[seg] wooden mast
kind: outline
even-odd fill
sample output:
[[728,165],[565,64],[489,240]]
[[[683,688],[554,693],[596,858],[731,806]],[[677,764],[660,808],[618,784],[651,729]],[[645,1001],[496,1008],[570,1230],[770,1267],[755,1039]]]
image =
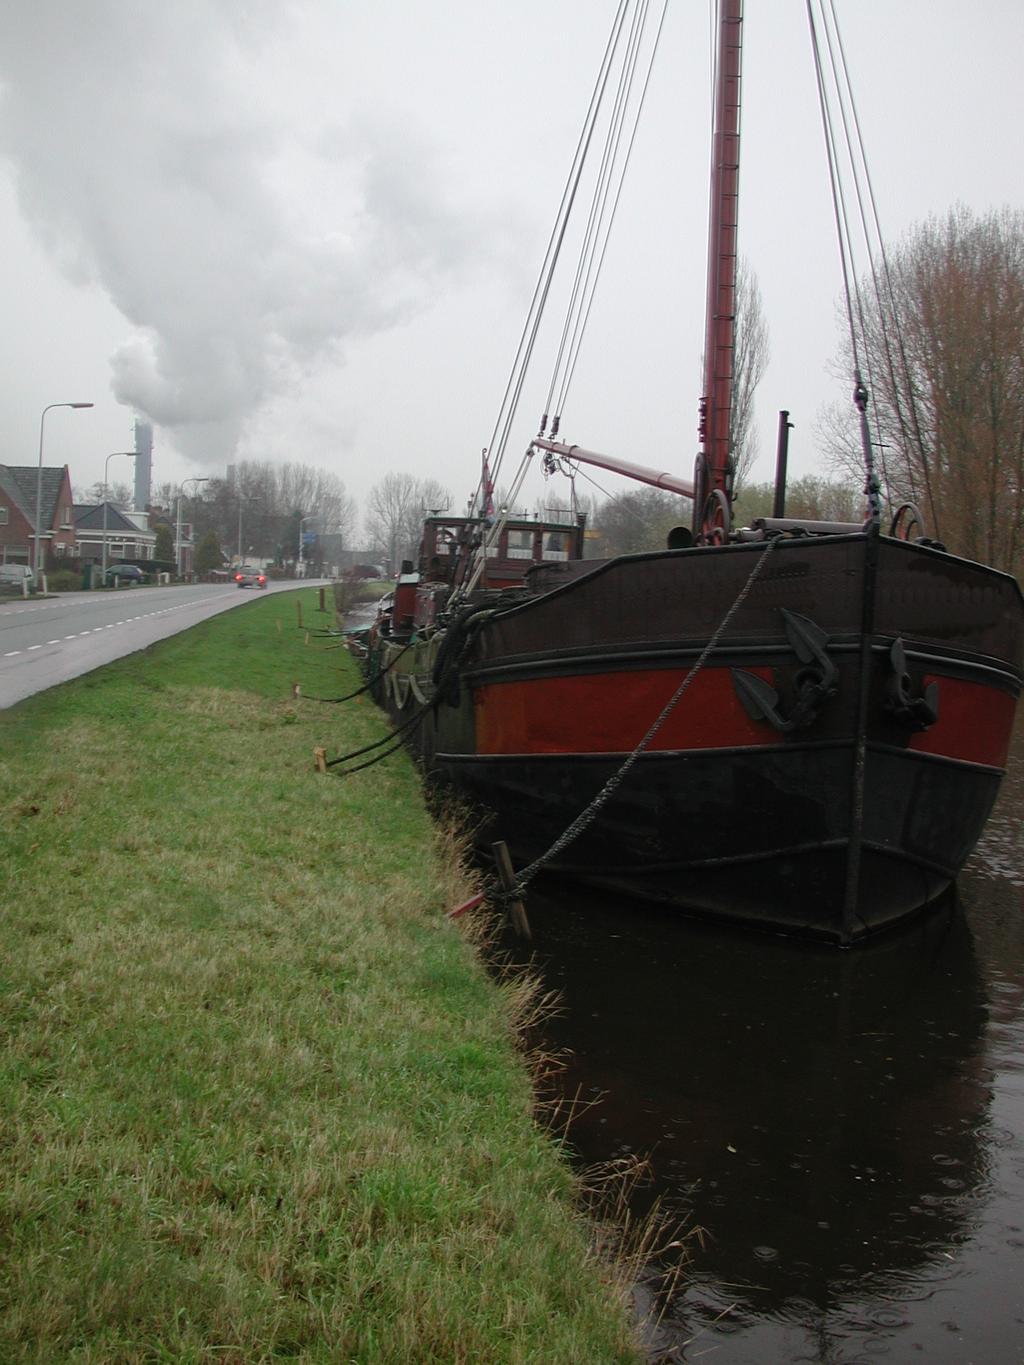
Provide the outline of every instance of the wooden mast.
[[720,0],[711,178],[703,395],[700,406],[700,453],[695,480],[694,531],[699,540],[712,543],[724,539],[729,529],[733,474],[730,446],[730,420],[733,382],[737,248],[741,62],[743,0]]

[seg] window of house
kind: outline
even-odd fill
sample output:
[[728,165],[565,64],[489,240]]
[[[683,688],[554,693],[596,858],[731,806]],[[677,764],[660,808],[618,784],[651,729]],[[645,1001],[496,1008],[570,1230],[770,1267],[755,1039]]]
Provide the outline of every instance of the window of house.
[[53,549],[55,557],[63,557],[66,552],[66,545],[62,542],[54,542]]
[[0,505],[0,525],[8,525],[9,510],[6,505]]

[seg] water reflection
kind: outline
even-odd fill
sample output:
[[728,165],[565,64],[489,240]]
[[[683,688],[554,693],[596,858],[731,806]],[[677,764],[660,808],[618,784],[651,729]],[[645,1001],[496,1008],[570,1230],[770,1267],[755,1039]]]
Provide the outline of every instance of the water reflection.
[[901,1359],[1003,1361],[1024,1358],[1024,1309],[1020,1292],[1024,1182],[1021,977],[1024,796],[1018,763],[973,866],[941,912],[874,946],[849,953],[694,925],[624,902],[530,899],[536,946],[550,984],[561,989],[566,1010],[549,1028],[550,1042],[571,1052],[561,1088],[598,1102],[576,1116],[570,1139],[585,1163],[634,1152],[651,1157],[655,1182],[637,1196],[642,1206],[657,1197],[708,1233],[685,1282],[660,1306],[662,1358],[694,1359],[706,1349],[729,1361],[848,1361],[891,1353]]

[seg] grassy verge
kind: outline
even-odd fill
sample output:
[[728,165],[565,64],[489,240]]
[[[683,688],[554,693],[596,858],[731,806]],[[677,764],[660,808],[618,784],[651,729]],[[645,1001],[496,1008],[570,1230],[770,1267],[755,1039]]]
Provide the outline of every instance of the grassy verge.
[[[632,1361],[625,1308],[589,1254],[567,1166],[531,1121],[531,1086],[509,1040],[515,993],[495,986],[442,910],[463,892],[452,858],[427,819],[414,773],[402,754],[348,781],[313,774],[312,746],[355,747],[384,732],[377,711],[363,699],[337,708],[290,700],[293,678],[309,692],[339,693],[355,682],[351,662],[303,641],[292,595],[259,599],[132,658],[0,713],[3,974],[0,980],[0,1359],[7,1361]],[[301,593],[307,620],[321,620],[312,591]]]

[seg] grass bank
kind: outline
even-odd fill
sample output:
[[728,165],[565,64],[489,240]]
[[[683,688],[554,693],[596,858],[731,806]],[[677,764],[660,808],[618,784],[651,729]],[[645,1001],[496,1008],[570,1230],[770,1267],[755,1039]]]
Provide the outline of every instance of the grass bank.
[[[323,708],[289,697],[293,678],[309,692],[336,693],[355,680],[352,663],[296,630],[295,594],[264,597],[124,661],[0,713],[3,976],[0,982],[0,1359],[13,1362],[504,1361],[598,1362],[635,1360],[624,1307],[591,1256],[567,1166],[531,1121],[531,1087],[510,1040],[515,989],[495,986],[443,910],[464,892],[450,856],[426,816],[413,770],[402,754],[350,781],[314,775],[312,746],[354,747],[384,733],[372,703]],[[307,620],[321,620],[313,590],[300,593]]]

